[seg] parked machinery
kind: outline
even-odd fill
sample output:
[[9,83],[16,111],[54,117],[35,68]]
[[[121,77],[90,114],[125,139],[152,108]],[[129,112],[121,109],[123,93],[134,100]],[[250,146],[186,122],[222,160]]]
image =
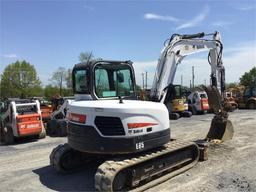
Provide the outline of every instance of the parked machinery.
[[[186,55],[202,51],[209,50],[209,58],[211,69],[211,80],[213,87],[206,89],[209,96],[209,104],[213,106],[215,115],[205,141],[219,140],[224,141],[233,138],[233,127],[221,104],[221,96],[217,87],[224,91],[224,68],[222,62],[222,46],[219,32],[215,33],[207,35],[203,33],[192,35],[173,35],[165,45],[159,60],[151,93],[151,101],[126,100],[135,96],[135,81],[133,68],[130,62],[115,61],[93,61],[75,66],[73,72],[73,85],[76,99],[69,104],[67,112],[68,122],[68,144],[60,145],[53,150],[50,156],[50,163],[57,171],[64,172],[92,163],[101,164],[95,175],[95,188],[100,191],[124,191],[140,186],[153,179],[158,178],[154,183],[155,184],[187,170],[195,165],[199,157],[198,144],[170,139],[171,134],[168,111],[164,103],[168,91],[167,87],[172,84],[177,67]],[[103,98],[100,100],[83,100],[93,98]],[[206,36],[212,36],[212,39],[201,39]]]
[[237,93],[237,98],[236,96],[235,100],[238,105],[238,108],[242,109],[246,108],[247,109],[256,109],[256,85],[254,86],[248,87],[247,86],[244,90],[239,96]]
[[194,91],[188,96],[188,100],[189,110],[194,114],[192,115],[201,114],[206,114],[209,109],[208,97],[206,92],[202,90],[196,90],[198,91]]
[[225,106],[226,110],[231,112],[238,108],[238,104],[236,102],[234,96],[233,98],[233,94],[232,91],[225,91],[224,95],[225,101]]
[[52,101],[52,108],[53,112],[51,114],[49,124],[48,122],[47,134],[51,136],[58,136],[62,137],[67,136],[67,121],[66,117],[67,109],[68,104],[75,98],[73,97],[59,97],[57,98],[53,98]]
[[45,130],[43,125],[39,101],[37,100],[34,101],[22,99],[18,99],[9,99],[2,101],[1,110],[0,134],[0,141],[6,144],[10,144],[14,143],[14,139],[16,138],[30,136],[35,136],[40,139],[46,136]]
[[191,117],[192,115],[193,114],[189,111],[188,110],[188,105],[186,97],[183,94],[181,85],[175,85],[171,84],[165,89],[168,89],[164,103],[166,106],[169,112],[169,118],[172,119],[177,119],[181,117]]
[[[169,114],[169,118],[172,120],[176,120],[180,118],[181,117],[191,117],[192,115],[193,114],[189,111],[188,110],[188,104],[186,95],[184,93],[184,88],[180,85],[174,85],[170,84],[166,89],[168,89],[168,92],[164,102],[168,110]],[[152,98],[150,96],[151,90],[149,89],[145,90],[141,90],[139,94],[139,99],[144,101],[148,101]]]
[[43,122],[44,123],[44,127],[46,130],[47,132],[47,128],[50,126],[48,125],[51,118],[52,110],[52,106],[50,102],[46,100],[42,97],[33,97],[32,100],[38,100],[40,104],[41,113]]

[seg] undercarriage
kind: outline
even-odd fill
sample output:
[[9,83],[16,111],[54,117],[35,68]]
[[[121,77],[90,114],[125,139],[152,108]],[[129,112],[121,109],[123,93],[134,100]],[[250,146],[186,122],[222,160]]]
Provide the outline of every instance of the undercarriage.
[[140,153],[124,155],[100,155],[81,152],[74,150],[67,144],[61,145],[55,148],[50,155],[50,164],[59,172],[70,172],[82,167],[94,165],[99,166],[95,176],[95,188],[100,191],[120,191],[133,190],[140,191],[162,182],[193,167],[199,161],[199,149],[196,143],[173,140],[168,143],[161,147],[160,147]]

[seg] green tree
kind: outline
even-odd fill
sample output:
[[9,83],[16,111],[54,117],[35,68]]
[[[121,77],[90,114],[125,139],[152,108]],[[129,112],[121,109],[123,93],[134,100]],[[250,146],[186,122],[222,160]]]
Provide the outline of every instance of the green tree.
[[51,80],[55,85],[56,86],[59,88],[59,95],[62,96],[62,92],[63,88],[66,83],[67,75],[67,70],[65,68],[61,67],[59,67],[53,74]]
[[31,64],[29,63],[24,60],[22,61],[17,61],[14,63],[9,64],[4,70],[3,74],[1,76],[1,93],[1,97],[15,97],[26,98],[34,96],[38,96],[42,95],[42,91],[41,83],[37,75],[37,73],[35,67]]
[[65,96],[69,96],[73,95],[73,91],[72,78],[72,69],[68,69],[67,71],[66,82],[66,89],[63,90],[63,95]]
[[233,82],[231,83],[226,83],[225,88],[226,86],[226,89],[234,88],[238,86],[238,83]]
[[44,91],[44,96],[46,99],[47,100],[51,100],[53,96],[55,96],[59,95],[59,88],[55,86],[50,85],[46,85],[48,86],[45,86]]
[[64,88],[66,89],[63,89],[63,91],[62,95],[65,96],[72,96],[73,94],[73,90],[68,88]]
[[71,89],[72,91],[72,69],[68,69],[67,71],[66,82],[67,89]]
[[136,91],[135,89],[137,96],[139,94],[142,89],[139,85],[136,85],[135,87]]
[[79,61],[82,62],[88,62],[94,59],[94,57],[92,51],[90,52],[81,52],[79,56]]
[[245,72],[240,79],[240,84],[244,85],[245,86],[252,86],[256,85],[256,67],[253,67],[249,72]]

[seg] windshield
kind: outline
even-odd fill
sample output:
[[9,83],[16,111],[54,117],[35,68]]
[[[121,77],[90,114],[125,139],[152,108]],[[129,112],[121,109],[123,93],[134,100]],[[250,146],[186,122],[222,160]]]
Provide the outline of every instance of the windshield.
[[85,69],[79,69],[81,70],[76,70],[74,73],[74,77],[75,81],[74,86],[74,91],[77,93],[84,93],[88,91],[87,75],[87,70]]
[[134,85],[132,73],[131,68],[129,65],[120,65],[114,64],[116,65],[106,64],[100,64],[95,66],[95,91],[96,95],[100,98],[124,96],[133,96],[135,95],[134,90]]
[[182,97],[181,90],[181,86],[177,85],[174,85],[173,93],[173,97],[174,99],[178,99]]

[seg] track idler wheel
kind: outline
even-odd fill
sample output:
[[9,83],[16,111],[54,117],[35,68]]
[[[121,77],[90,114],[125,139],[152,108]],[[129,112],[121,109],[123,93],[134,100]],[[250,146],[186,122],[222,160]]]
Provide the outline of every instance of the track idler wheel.
[[233,138],[234,130],[233,126],[231,122],[231,121],[226,118],[222,117],[220,117],[216,115],[212,120],[210,129],[207,135],[206,141],[207,139],[208,141],[215,140],[220,140],[218,141],[223,142],[229,140],[230,140]]
[[170,113],[169,115],[169,119],[172,120],[176,120],[180,118],[180,115],[177,113]]
[[192,116],[192,112],[188,111],[183,111],[182,113],[182,117],[191,117]]
[[66,143],[58,146],[55,148],[53,150],[50,155],[50,165],[52,165],[57,172],[59,172],[66,173],[77,169],[82,167],[87,164],[87,158],[86,154],[83,153],[75,150],[73,149]]

